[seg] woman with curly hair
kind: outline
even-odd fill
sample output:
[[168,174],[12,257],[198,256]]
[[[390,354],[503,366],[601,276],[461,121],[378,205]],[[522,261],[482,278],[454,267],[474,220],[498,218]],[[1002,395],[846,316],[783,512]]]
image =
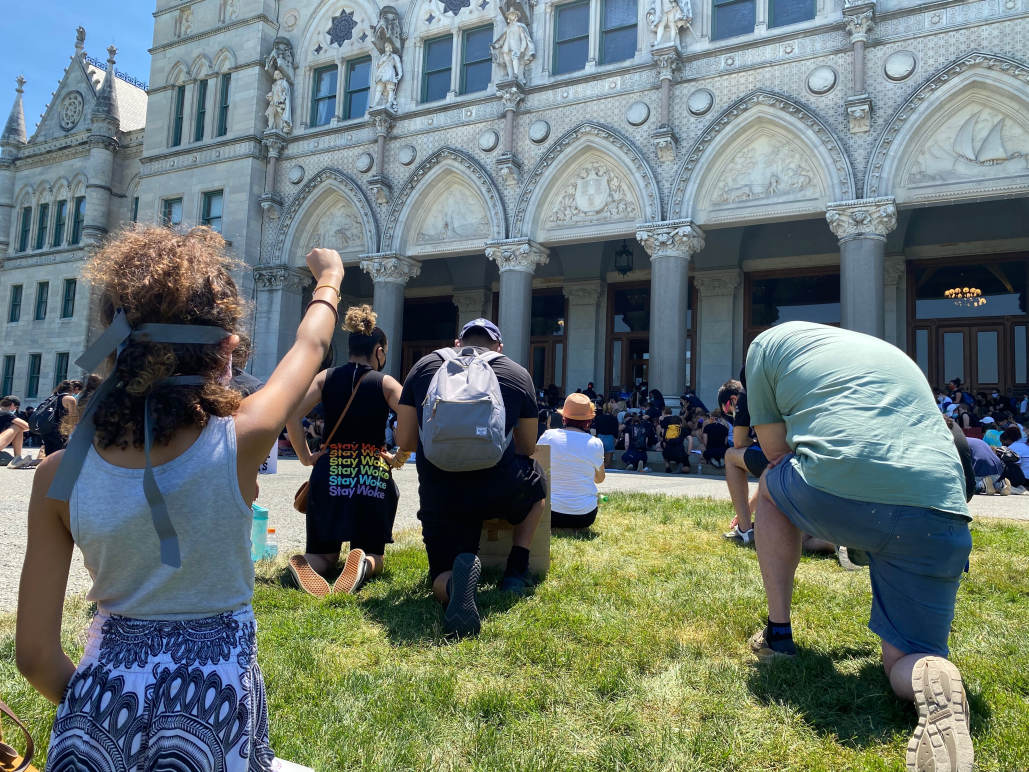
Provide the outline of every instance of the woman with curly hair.
[[[58,706],[48,756],[48,770],[97,769],[217,768],[232,772],[270,769],[272,761],[263,681],[256,656],[250,533],[258,470],[286,420],[295,412],[330,345],[343,266],[336,251],[315,249],[306,258],[318,286],[293,344],[263,389],[244,399],[229,387],[231,358],[248,310],[231,274],[246,267],[226,257],[222,236],[204,227],[181,233],[154,226],[136,226],[110,239],[88,262],[85,276],[94,286],[104,332],[79,361],[89,372],[106,356],[111,374],[81,408],[79,421],[65,449],[47,457],[35,474],[28,515],[28,541],[20,588],[16,640],[17,666],[32,686]],[[97,608],[78,667],[61,650],[62,611],[73,547],[78,545],[93,582],[87,597]]]
[[[398,451],[397,458],[386,452],[385,431],[390,409],[396,411],[402,388],[400,382],[381,372],[386,363],[387,335],[376,325],[376,315],[368,304],[348,309],[343,327],[349,334],[349,363],[319,372],[297,412],[287,424],[287,432],[301,462],[306,466],[314,465],[308,490],[306,554],[290,557],[290,570],[299,588],[320,598],[332,592],[354,593],[367,578],[381,572],[386,543],[392,543],[392,530],[398,503],[398,492],[389,468],[401,466],[409,455]],[[322,449],[312,454],[305,441],[300,419],[319,403],[323,406],[325,433]],[[331,587],[324,577],[338,564],[343,541],[350,544],[342,572]]]

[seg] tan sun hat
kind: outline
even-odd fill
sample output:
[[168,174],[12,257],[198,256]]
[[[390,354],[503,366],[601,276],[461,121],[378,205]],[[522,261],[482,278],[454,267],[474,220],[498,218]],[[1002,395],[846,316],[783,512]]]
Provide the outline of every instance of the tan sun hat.
[[595,417],[595,407],[592,401],[585,394],[579,393],[572,393],[566,398],[563,408],[556,411],[563,417],[573,420],[588,420]]

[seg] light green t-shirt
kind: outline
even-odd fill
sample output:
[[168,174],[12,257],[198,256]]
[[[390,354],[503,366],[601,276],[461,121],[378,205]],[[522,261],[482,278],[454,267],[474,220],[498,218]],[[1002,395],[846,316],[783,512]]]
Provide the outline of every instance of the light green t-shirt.
[[918,506],[970,516],[964,496],[964,476],[959,456],[924,375],[909,357],[893,345],[864,334],[813,323],[788,322],[761,333],[750,346],[746,361],[747,393],[752,425],[786,423],[788,445],[796,454],[794,461],[808,485],[842,498],[876,503]]

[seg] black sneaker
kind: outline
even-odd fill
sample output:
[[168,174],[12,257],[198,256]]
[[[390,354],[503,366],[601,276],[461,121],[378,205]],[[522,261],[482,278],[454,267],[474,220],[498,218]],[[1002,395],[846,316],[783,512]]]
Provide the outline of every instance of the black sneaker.
[[778,658],[792,658],[796,656],[796,648],[793,640],[781,640],[770,644],[766,639],[766,627],[761,629],[750,638],[749,643],[751,649],[761,662],[766,662]]
[[479,634],[481,627],[481,622],[476,603],[477,584],[481,573],[481,564],[477,555],[470,553],[462,553],[455,558],[450,585],[450,598],[444,616],[445,633],[464,637]]
[[511,592],[517,595],[523,595],[535,585],[535,581],[527,568],[526,571],[520,574],[505,574],[502,581],[501,589],[507,592]]

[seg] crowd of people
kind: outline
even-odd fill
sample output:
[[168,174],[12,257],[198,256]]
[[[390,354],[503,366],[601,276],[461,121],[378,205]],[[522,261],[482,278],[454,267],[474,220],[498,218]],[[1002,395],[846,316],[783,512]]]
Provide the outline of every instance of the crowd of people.
[[[749,643],[761,661],[797,655],[790,619],[793,583],[801,549],[845,548],[863,554],[872,580],[871,630],[880,637],[885,670],[896,695],[916,704],[920,720],[908,749],[908,769],[971,771],[972,753],[962,675],[946,656],[956,593],[971,547],[967,501],[976,490],[1005,493],[1024,486],[1029,450],[1021,420],[1027,406],[994,396],[968,402],[959,382],[936,400],[914,363],[894,346],[858,333],[807,323],[784,323],[756,337],[739,378],[724,384],[710,413],[692,391],[675,408],[646,383],[604,399],[590,384],[561,401],[555,387],[538,393],[527,370],[503,354],[503,332],[485,318],[466,323],[452,346],[428,354],[414,364],[402,383],[383,372],[390,344],[369,306],[346,309],[342,325],[349,334],[348,363],[327,367],[344,270],[337,252],[316,248],[305,258],[316,284],[293,345],[265,384],[246,374],[245,309],[222,238],[205,227],[181,232],[138,225],[113,238],[91,257],[88,268],[105,330],[78,362],[89,373],[106,365],[110,375],[61,384],[27,421],[16,398],[0,399],[0,445],[12,445],[19,460],[31,424],[46,446],[33,482],[16,636],[17,666],[35,689],[59,706],[50,746],[50,761],[76,768],[105,719],[84,695],[116,684],[130,714],[117,719],[139,735],[112,749],[118,768],[135,768],[134,748],[146,747],[148,760],[189,752],[223,759],[225,770],[269,769],[268,712],[256,648],[250,532],[259,468],[283,431],[310,475],[294,504],[306,517],[306,549],[288,559],[288,571],[299,588],[313,596],[355,592],[383,569],[400,496],[392,474],[414,455],[422,533],[433,595],[442,603],[445,632],[461,637],[478,634],[479,540],[485,520],[506,519],[514,534],[500,588],[521,596],[540,580],[529,569],[530,549],[549,498],[552,529],[591,529],[598,517],[598,489],[619,450],[626,471],[648,472],[648,452],[661,452],[666,472],[690,473],[691,457],[724,470],[736,516],[726,537],[755,548],[768,603],[766,624]],[[72,548],[78,546],[94,583],[86,598],[98,605],[82,658],[73,664],[60,647],[61,619]],[[203,683],[232,698],[234,716],[215,715],[200,701],[183,708],[174,693],[184,683]],[[536,455],[537,446],[549,446],[550,487]],[[752,495],[747,475],[761,478]],[[182,644],[217,639],[218,646]]]

